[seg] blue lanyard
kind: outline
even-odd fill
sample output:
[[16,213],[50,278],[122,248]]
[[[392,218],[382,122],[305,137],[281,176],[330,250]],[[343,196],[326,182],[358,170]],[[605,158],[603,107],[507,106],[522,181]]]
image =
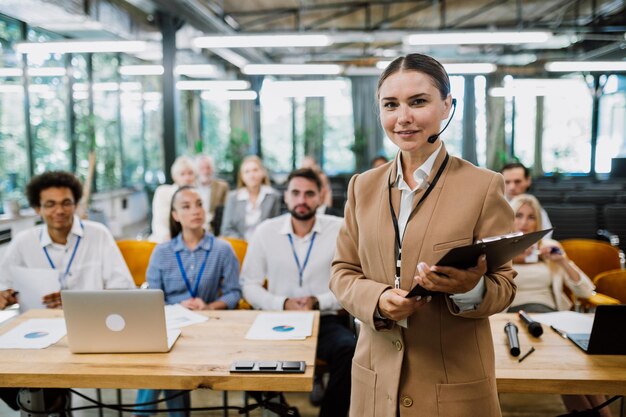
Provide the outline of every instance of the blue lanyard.
[[184,282],[191,297],[196,299],[198,292],[199,284],[207,263],[208,258],[213,246],[214,239],[211,235],[210,242],[210,247],[206,252],[205,257],[194,284],[194,288],[192,289],[180,256],[180,252],[176,252],[176,257],[179,269],[181,273]]
[[[81,236],[77,236],[77,240],[72,253],[64,274],[60,278],[60,282],[61,288],[65,288],[66,279],[69,274],[71,267],[81,240]],[[52,269],[57,270],[52,260],[46,247],[43,248],[43,249],[46,256]],[[80,222],[81,229],[85,230],[82,222]],[[40,240],[42,236],[43,228],[40,234]]]
[[305,263],[301,265],[300,261],[296,252],[295,247],[293,242],[293,238],[291,234],[288,234],[289,242],[290,242],[294,258],[298,269],[299,277],[299,283],[301,288],[302,286],[303,278],[303,274],[306,267],[307,266],[312,249],[316,236],[317,231],[313,233],[307,252],[304,262]]

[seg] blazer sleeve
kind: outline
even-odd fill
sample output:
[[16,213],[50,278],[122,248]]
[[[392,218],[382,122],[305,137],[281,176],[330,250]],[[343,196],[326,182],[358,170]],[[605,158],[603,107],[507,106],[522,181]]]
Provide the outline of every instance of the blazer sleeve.
[[[485,289],[483,300],[474,310],[468,310],[460,312],[458,307],[450,298],[446,297],[448,307],[452,314],[470,318],[484,318],[504,310],[511,304],[515,296],[516,290],[514,279],[517,274],[512,268],[512,262],[508,262],[490,273],[484,275]],[[504,181],[502,175],[494,173],[485,196],[483,206],[474,230],[474,236],[479,238],[510,233],[513,229],[513,211],[504,197]]]
[[280,193],[277,192],[279,191],[274,191],[273,195],[272,193],[273,198],[272,205],[268,218],[272,218],[277,216],[280,215],[281,201],[281,197]]
[[381,293],[392,287],[367,278],[363,273],[358,251],[359,227],[356,211],[357,202],[356,197],[357,192],[356,185],[359,175],[355,175],[351,180],[348,189],[348,198],[345,210],[345,221],[338,234],[335,257],[332,263],[332,271],[330,283],[330,288],[337,298],[339,302],[349,313],[374,330],[379,330],[374,322],[374,315]]
[[228,195],[224,209],[221,230],[220,234],[223,236],[234,237],[244,239],[237,229],[237,215],[236,211],[237,207],[236,190],[234,190],[228,194]]

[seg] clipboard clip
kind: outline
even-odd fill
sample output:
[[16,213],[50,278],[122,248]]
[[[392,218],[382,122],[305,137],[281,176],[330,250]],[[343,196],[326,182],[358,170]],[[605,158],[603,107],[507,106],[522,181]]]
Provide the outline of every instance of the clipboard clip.
[[476,244],[487,243],[496,241],[504,239],[516,237],[523,236],[523,232],[519,231],[507,234],[495,236],[487,237],[484,238],[476,241]]

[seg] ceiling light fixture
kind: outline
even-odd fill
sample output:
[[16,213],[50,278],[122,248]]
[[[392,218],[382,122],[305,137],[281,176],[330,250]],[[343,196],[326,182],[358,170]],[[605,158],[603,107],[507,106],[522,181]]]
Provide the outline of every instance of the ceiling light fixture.
[[201,98],[205,100],[255,100],[257,97],[257,92],[250,90],[245,90],[243,91],[203,91],[201,94]]
[[20,68],[0,68],[0,77],[21,77],[23,73],[22,69]]
[[175,74],[179,75],[190,76],[204,77],[209,78],[214,78],[221,75],[221,73],[218,69],[216,65],[204,64],[193,64],[189,65],[179,65],[175,67]]
[[550,32],[540,31],[490,31],[486,32],[454,32],[432,33],[418,33],[409,35],[404,38],[403,42],[408,45],[457,45],[480,44],[511,44],[542,43],[548,41],[552,35]]
[[486,63],[450,63],[448,64],[443,64],[444,67],[447,73],[451,75],[456,74],[486,74],[495,72],[497,68],[496,64]]
[[42,67],[38,68],[28,68],[27,72],[29,76],[33,77],[37,76],[42,77],[47,77],[64,76],[66,73],[66,69],[61,67]]
[[250,82],[243,80],[204,80],[202,81],[178,81],[176,84],[176,88],[180,90],[245,90],[250,88]]
[[100,41],[95,40],[91,41],[57,41],[29,43],[17,43],[15,46],[16,51],[21,54],[42,53],[96,53],[119,52],[125,52],[129,53],[136,52],[143,52],[147,47],[147,43],[143,41]]
[[334,64],[251,64],[245,66],[242,70],[243,74],[254,75],[339,75],[342,71],[342,66]]
[[[491,73],[496,71],[497,67],[495,64],[487,63],[445,63],[447,64],[442,64],[448,74],[452,75],[457,74],[465,75],[474,74],[486,74]],[[392,61],[377,61],[376,68],[380,70],[384,70]]]
[[118,71],[122,75],[162,75],[164,72],[164,67],[161,65],[129,65],[125,66],[121,66]]
[[344,80],[321,80],[271,81],[269,80],[263,84],[263,93],[281,97],[322,97],[340,94],[343,89],[347,88],[347,82]]
[[626,61],[556,61],[547,63],[546,62],[545,69],[550,72],[617,72],[626,71]]
[[300,35],[294,34],[288,35],[247,35],[225,36],[207,36],[194,39],[193,44],[199,48],[235,48],[258,47],[321,47],[330,45],[333,42],[330,36],[319,34]]

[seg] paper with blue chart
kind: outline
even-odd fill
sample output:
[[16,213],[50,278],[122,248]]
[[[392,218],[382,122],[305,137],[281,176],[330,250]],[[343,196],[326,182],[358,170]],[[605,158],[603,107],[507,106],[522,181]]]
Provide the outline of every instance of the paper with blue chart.
[[282,313],[259,313],[246,335],[246,339],[253,340],[303,340],[312,335],[313,322],[315,313],[313,312],[286,312]]
[[43,349],[57,342],[66,335],[66,328],[64,318],[54,318],[52,319],[29,319],[0,336],[0,349]]

